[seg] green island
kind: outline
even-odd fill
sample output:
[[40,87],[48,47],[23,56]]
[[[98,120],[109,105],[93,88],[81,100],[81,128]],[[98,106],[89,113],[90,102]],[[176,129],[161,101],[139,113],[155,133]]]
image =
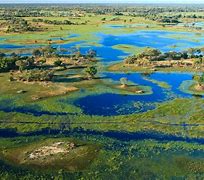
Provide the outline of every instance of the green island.
[[134,179],[138,180],[175,179],[204,179],[204,173],[204,32],[204,26],[203,5],[139,4],[4,4],[0,4],[0,178],[7,180],[19,180],[52,179],[56,180],[71,179],[112,179]]

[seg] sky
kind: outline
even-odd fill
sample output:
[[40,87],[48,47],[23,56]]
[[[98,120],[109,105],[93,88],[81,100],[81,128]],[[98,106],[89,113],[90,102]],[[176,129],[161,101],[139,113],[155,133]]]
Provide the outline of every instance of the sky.
[[182,4],[182,3],[186,4],[190,3],[197,4],[204,4],[204,0],[42,0],[44,1],[40,0],[0,0],[0,4],[3,3],[178,3]]

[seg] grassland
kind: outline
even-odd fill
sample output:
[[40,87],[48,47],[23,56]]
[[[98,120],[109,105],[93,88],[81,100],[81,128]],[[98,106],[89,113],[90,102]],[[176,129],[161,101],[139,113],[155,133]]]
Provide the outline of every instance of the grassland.
[[[19,177],[24,178],[35,179],[39,177],[44,178],[49,178],[54,176],[56,178],[64,178],[68,177],[77,178],[83,178],[87,179],[94,178],[102,179],[109,178],[124,178],[124,171],[126,173],[125,177],[131,179],[136,177],[140,179],[151,178],[163,178],[167,179],[172,177],[172,175],[181,178],[185,176],[185,178],[194,178],[196,177],[203,178],[203,161],[202,156],[203,150],[203,145],[180,142],[160,142],[153,140],[142,140],[126,142],[122,141],[114,140],[111,138],[107,138],[100,136],[91,136],[79,135],[75,134],[68,138],[44,137],[45,136],[35,137],[1,138],[1,153],[8,154],[15,149],[20,150],[28,150],[28,147],[35,148],[44,140],[43,145],[51,143],[59,140],[62,141],[73,141],[79,145],[79,148],[83,148],[87,150],[85,147],[90,146],[96,147],[97,146],[87,142],[94,142],[100,144],[100,149],[94,152],[98,155],[96,156],[91,155],[92,161],[83,161],[86,165],[86,170],[79,173],[71,171],[58,170],[60,171],[44,169],[42,174],[42,170],[28,169],[24,166],[22,171],[17,167],[10,165],[1,164],[2,166],[1,171],[1,177],[15,178]],[[80,164],[78,159],[78,163],[71,167],[76,169]],[[193,158],[191,152],[197,153],[197,158]],[[72,164],[75,161],[68,161],[68,165]],[[18,157],[23,151],[16,155]],[[82,137],[86,142],[81,141]],[[11,169],[7,172],[6,168]],[[158,162],[158,158],[162,160]],[[41,142],[38,142],[39,138]],[[83,156],[79,157],[83,159]]]
[[[186,31],[193,32],[191,31],[200,32],[197,30],[187,29],[183,27],[171,26],[163,27],[162,25],[158,24],[153,21],[140,17],[124,16],[120,16],[118,20],[112,21],[115,16],[109,15],[98,15],[88,14],[84,17],[77,18],[69,17],[43,17],[43,19],[52,20],[70,20],[80,24],[81,23],[88,22],[84,25],[53,25],[42,23],[43,24],[36,23],[32,21],[33,17],[24,17],[34,27],[41,26],[45,29],[42,31],[30,32],[20,33],[22,34],[16,33],[4,33],[5,29],[1,27],[1,34],[0,32],[1,37],[5,38],[7,40],[1,40],[1,43],[10,44],[23,44],[27,45],[31,44],[38,45],[45,45],[50,43],[49,39],[56,38],[64,38],[64,40],[52,40],[52,44],[61,44],[70,42],[81,41],[81,40],[96,44],[97,37],[93,34],[99,32],[107,34],[110,34],[114,32],[114,34],[131,33],[140,30],[155,30]],[[124,28],[106,28],[107,24],[116,25],[128,25]],[[149,29],[145,26],[139,26],[135,27],[130,25],[141,24],[141,22],[144,24],[149,24]],[[79,37],[67,38],[68,36],[74,34],[79,34]],[[107,18],[105,22],[102,21],[103,18]],[[131,18],[131,22],[129,21]],[[126,20],[126,22],[123,21]]]

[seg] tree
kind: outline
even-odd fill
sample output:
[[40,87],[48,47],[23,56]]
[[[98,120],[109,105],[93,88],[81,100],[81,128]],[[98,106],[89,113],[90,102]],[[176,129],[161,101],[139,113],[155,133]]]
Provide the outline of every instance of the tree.
[[76,58],[82,57],[82,55],[80,51],[78,49],[78,51],[74,53]]
[[0,72],[5,72],[11,70],[16,69],[15,60],[16,59],[10,58],[2,58],[0,61]]
[[128,79],[125,77],[121,77],[123,78],[120,78],[121,87],[125,88],[126,86],[127,88],[127,83]]
[[88,78],[92,78],[90,79],[94,78],[95,74],[96,76],[97,71],[96,67],[92,66],[88,67],[85,69],[86,74],[87,72]]
[[28,66],[28,62],[24,60],[18,60],[17,62],[16,60],[16,64],[15,62],[16,66],[20,67],[19,68],[20,73],[21,72]]
[[32,53],[33,56],[35,57],[39,57],[43,54],[42,53],[39,49],[34,49]]
[[18,55],[14,52],[9,55],[13,58],[18,58]]
[[6,56],[6,54],[1,52],[0,53],[0,58],[2,58]]
[[46,63],[46,59],[44,58],[40,60],[39,59],[38,64],[42,66],[42,65]]
[[146,48],[143,53],[145,57],[146,56],[159,56],[161,53],[162,52],[157,49],[151,48]]
[[201,65],[202,63],[202,58],[199,58],[194,60],[194,65]]
[[62,61],[58,59],[58,61],[57,59],[54,63],[55,66],[61,66],[62,65]]
[[204,84],[204,73],[200,74],[202,75],[196,74],[193,76],[193,80],[197,82],[199,85],[199,86],[203,86]]
[[45,57],[52,57],[56,55],[57,51],[57,49],[52,47],[52,46],[49,45],[49,46],[44,47],[42,50],[42,55]]
[[97,52],[95,50],[91,49],[89,49],[87,53],[87,55],[89,58],[93,58],[97,56]]

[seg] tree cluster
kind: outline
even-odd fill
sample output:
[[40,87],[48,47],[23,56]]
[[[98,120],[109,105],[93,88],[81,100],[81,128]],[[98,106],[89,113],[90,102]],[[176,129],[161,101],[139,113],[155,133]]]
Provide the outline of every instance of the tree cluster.
[[39,29],[30,25],[25,19],[19,18],[14,18],[12,19],[8,21],[7,20],[8,27],[6,31],[7,33],[12,32],[24,32],[31,31],[35,31],[39,30]]
[[167,52],[163,53],[160,50],[151,48],[146,48],[144,51],[136,55],[130,56],[125,59],[125,63],[128,64],[132,64],[136,63],[142,59],[145,59],[149,61],[156,61],[173,60],[189,59],[194,58],[201,58],[202,60],[203,54],[201,49],[193,48],[191,48],[187,51],[180,52],[172,51]]
[[62,25],[71,25],[76,24],[68,20],[58,21],[60,20],[52,20],[37,18],[39,19],[34,19],[31,21],[36,22],[42,22],[47,24]]

